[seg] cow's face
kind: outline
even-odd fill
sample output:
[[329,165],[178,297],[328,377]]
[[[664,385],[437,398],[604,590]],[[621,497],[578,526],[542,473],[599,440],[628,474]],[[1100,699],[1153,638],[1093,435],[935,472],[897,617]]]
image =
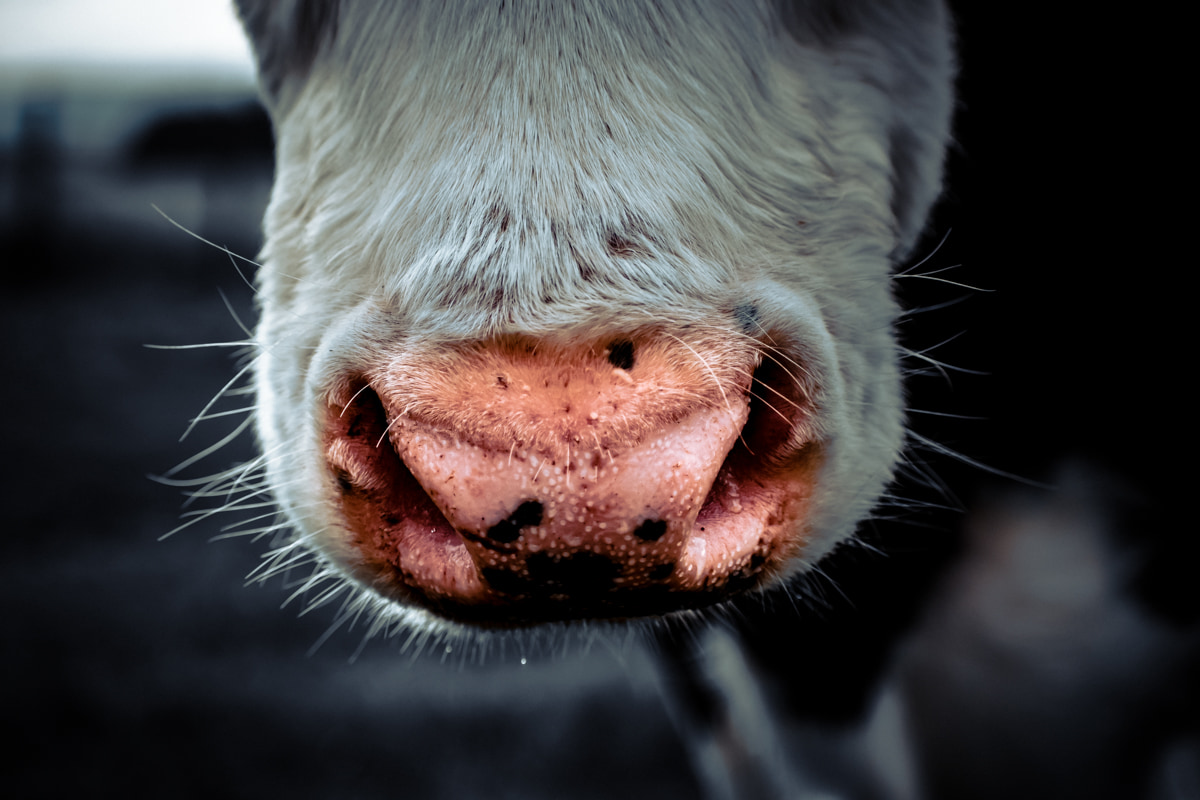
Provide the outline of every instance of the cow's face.
[[266,223],[257,365],[258,421],[269,483],[295,531],[291,548],[318,553],[322,569],[349,578],[388,611],[501,625],[583,617],[635,617],[706,605],[738,592],[763,589],[818,562],[870,512],[891,476],[903,439],[902,401],[888,277],[891,261],[911,246],[937,189],[948,115],[950,62],[944,19],[936,3],[817,3],[788,10],[721,2],[679,9],[616,3],[253,4],[239,4],[255,47],[277,135],[277,179]]

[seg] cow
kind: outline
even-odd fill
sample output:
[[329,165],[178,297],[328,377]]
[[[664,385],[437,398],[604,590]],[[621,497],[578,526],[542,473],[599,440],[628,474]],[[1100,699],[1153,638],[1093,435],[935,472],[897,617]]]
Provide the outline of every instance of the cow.
[[[698,631],[748,597],[768,612],[825,562],[877,508],[905,455],[906,427],[892,270],[916,248],[939,193],[952,113],[955,64],[949,15],[939,0],[745,0],[378,2],[237,0],[276,137],[276,178],[264,225],[253,375],[261,459],[223,480],[277,502],[283,521],[263,574],[313,563],[305,589],[322,601],[342,595],[347,614],[369,616],[373,628],[434,639],[471,639],[600,625]],[[681,687],[680,717],[704,748],[721,739],[696,708],[695,691],[738,660],[738,644],[719,636],[698,649],[727,655],[698,669],[696,648],[665,646],[668,682]],[[785,769],[743,774],[725,739],[725,773],[710,784],[754,796],[786,795],[801,785]],[[745,731],[762,716],[746,711]]]

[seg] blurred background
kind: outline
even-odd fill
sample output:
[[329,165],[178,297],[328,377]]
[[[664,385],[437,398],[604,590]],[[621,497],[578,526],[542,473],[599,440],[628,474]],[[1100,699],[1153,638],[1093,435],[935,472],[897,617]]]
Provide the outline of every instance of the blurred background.
[[[251,269],[171,224],[252,259],[273,170],[270,124],[256,101],[249,55],[225,0],[0,0],[0,299],[4,528],[0,581],[5,614],[3,708],[17,744],[1,756],[11,796],[533,797],[694,797],[698,788],[660,700],[644,650],[611,642],[565,656],[491,657],[481,664],[402,651],[398,640],[362,643],[362,630],[339,631],[314,650],[335,617],[330,609],[298,618],[279,585],[243,587],[264,546],[240,539],[214,542],[223,521],[205,522],[162,540],[180,522],[181,492],[150,480],[223,436],[234,423],[208,422],[179,442],[188,422],[237,370],[232,349],[148,349],[242,340],[254,319]],[[903,343],[952,366],[911,380],[911,407],[970,419],[913,413],[915,431],[988,469],[921,447],[914,456],[938,488],[907,478],[897,493],[923,503],[871,528],[889,557],[843,576],[854,605],[868,615],[910,597],[883,626],[903,637],[884,669],[912,700],[920,748],[937,797],[1200,797],[1196,524],[1170,512],[1193,484],[1183,381],[1193,360],[1171,231],[1181,217],[1160,200],[1176,168],[1136,132],[1164,126],[1162,108],[1099,46],[1111,33],[1063,16],[1028,25],[1002,12],[956,3],[964,72],[946,197],[936,212],[917,270],[983,289],[979,292],[911,276],[896,283],[907,307],[926,309],[903,323]],[[188,474],[223,468],[254,455],[245,436]]]

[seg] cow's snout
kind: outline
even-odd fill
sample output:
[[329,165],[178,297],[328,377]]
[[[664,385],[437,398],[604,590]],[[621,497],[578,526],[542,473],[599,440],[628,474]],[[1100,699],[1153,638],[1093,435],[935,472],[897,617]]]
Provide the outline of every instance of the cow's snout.
[[803,518],[820,448],[803,433],[813,408],[796,371],[764,356],[755,342],[733,345],[718,336],[684,336],[660,331],[580,345],[514,338],[397,353],[372,370],[347,376],[329,393],[324,434],[327,472],[360,576],[385,592],[459,618],[510,625],[549,619],[637,616],[712,601],[748,587],[778,568],[802,546]]

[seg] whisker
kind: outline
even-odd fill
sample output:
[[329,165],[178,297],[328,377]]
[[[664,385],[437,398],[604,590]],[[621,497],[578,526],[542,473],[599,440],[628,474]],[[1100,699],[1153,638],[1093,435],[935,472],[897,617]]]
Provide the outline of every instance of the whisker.
[[251,364],[247,364],[234,375],[230,380],[201,410],[197,416],[192,419],[179,440],[182,441],[186,439],[198,422],[218,400],[222,397],[226,390],[242,379],[252,366]]
[[342,418],[348,409],[361,394],[370,388],[370,384],[364,384],[347,402],[340,411],[339,418]]
[[[169,478],[221,449],[234,440],[248,429],[254,422],[253,417],[246,417],[234,430],[217,442],[204,449],[167,471],[164,477]],[[189,430],[195,425],[196,419],[190,425]],[[210,402],[206,409],[212,407]]]
[[226,247],[217,244],[205,238],[178,222],[160,208],[155,204],[151,204],[152,208],[172,225],[193,238],[198,240],[229,256],[230,258],[239,260],[253,265],[260,268],[263,266],[252,259],[246,257],[236,253]]
[[1051,490],[1053,486],[1038,481],[991,467],[951,448],[936,442],[910,430],[908,435],[922,445],[934,451],[950,457],[958,461],[990,474],[1007,479],[1035,488],[1046,490]]
[[732,405],[727,397],[722,383],[716,373],[706,359],[684,340],[668,332],[664,332],[667,337],[674,340],[688,349],[702,366],[708,371],[719,391],[724,402],[726,410],[732,414]]
[[949,227],[936,246],[925,256],[919,261],[896,273],[897,276],[906,277],[910,275],[912,271],[918,269],[932,258],[942,249],[949,237],[953,229]]

